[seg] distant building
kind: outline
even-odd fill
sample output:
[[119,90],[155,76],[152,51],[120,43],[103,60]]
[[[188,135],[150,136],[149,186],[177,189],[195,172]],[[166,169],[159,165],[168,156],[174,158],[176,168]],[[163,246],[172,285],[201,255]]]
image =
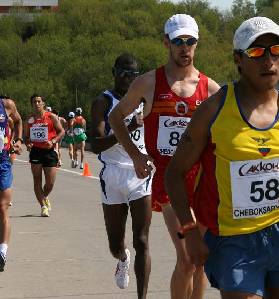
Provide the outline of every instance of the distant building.
[[56,11],[58,8],[58,0],[0,0],[0,15],[7,14],[11,13],[13,11],[17,8],[21,8],[25,10],[28,13],[34,13],[38,11],[45,10],[49,10]]

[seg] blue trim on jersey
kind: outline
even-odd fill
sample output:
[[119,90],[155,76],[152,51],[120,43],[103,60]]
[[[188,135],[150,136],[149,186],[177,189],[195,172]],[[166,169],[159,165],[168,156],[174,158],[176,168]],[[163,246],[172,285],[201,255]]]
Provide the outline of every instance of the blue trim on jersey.
[[110,91],[106,90],[107,91],[103,92],[103,96],[104,96],[111,101],[110,102],[109,108],[104,116],[105,124],[105,134],[108,135],[111,129],[110,125],[108,121],[108,117],[109,113],[111,110],[113,106],[113,96]]
[[220,112],[223,107],[227,96],[228,86],[229,85],[225,85],[220,88],[224,91],[224,93],[220,102],[220,104],[217,111],[211,120],[209,124],[209,130],[208,128],[209,135],[211,135],[210,131],[213,124],[217,118]]

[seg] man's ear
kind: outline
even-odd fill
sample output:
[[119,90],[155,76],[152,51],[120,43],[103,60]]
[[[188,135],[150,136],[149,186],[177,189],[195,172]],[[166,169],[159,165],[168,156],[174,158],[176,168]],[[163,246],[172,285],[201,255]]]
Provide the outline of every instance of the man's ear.
[[240,54],[235,52],[234,50],[233,55],[234,62],[238,67],[240,63]]
[[164,35],[163,43],[165,48],[169,49],[170,47],[170,38],[169,40],[168,35]]

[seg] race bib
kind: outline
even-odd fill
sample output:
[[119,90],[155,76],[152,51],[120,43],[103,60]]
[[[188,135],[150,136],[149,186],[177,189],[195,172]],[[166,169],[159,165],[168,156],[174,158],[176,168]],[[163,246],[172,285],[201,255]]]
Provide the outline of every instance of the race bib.
[[159,127],[157,144],[157,148],[161,155],[167,155],[171,156],[173,155],[180,140],[182,135],[187,127],[191,119],[192,118],[186,117],[161,116],[160,115],[159,122]]
[[279,208],[279,159],[262,160],[258,160],[238,161],[230,162],[231,187],[232,191],[232,197],[233,217],[234,219],[249,218],[254,218],[268,213]]
[[82,128],[74,128],[74,130],[73,131],[75,135],[82,135],[80,134],[84,133],[84,129]]
[[140,127],[138,128],[132,132],[128,133],[130,134],[130,137],[134,144],[138,147],[140,151],[143,151],[145,149],[144,136],[144,131],[143,127]]
[[44,126],[37,127],[35,126],[30,128],[30,140],[33,142],[44,142],[48,140],[48,127],[44,127]]

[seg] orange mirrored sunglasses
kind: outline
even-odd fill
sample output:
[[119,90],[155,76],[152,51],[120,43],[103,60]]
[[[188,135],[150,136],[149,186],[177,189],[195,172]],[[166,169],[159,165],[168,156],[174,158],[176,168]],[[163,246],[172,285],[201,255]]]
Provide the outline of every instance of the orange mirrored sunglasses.
[[244,53],[250,58],[258,58],[264,56],[267,50],[268,50],[271,55],[275,56],[279,56],[279,45],[272,45],[274,46],[266,47],[255,47],[249,48],[245,50],[241,50],[240,52]]

